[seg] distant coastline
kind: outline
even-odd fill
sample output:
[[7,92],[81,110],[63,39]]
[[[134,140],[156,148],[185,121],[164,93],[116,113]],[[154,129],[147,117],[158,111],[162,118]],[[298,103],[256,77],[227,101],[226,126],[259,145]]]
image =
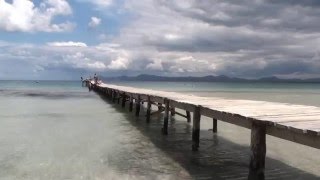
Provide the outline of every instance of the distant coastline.
[[229,77],[224,75],[216,76],[211,75],[198,77],[192,76],[181,76],[177,77],[161,76],[145,74],[140,74],[142,75],[134,76],[128,76],[106,77],[98,77],[104,81],[146,81],[167,82],[259,82],[280,83],[320,83],[320,78],[302,79],[282,79],[274,76],[255,79],[249,79],[241,78]]

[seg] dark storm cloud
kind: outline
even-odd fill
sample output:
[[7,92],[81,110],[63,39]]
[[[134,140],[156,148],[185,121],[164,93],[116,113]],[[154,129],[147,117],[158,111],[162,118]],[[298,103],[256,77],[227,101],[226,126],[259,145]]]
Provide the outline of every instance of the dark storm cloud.
[[320,1],[314,0],[301,1],[295,0],[268,0],[264,1],[254,0],[243,0],[241,1],[225,0],[210,1],[206,0],[189,1],[190,5],[186,7],[179,4],[175,1],[163,0],[161,4],[185,16],[206,22],[213,25],[222,25],[231,27],[244,26],[249,26],[253,28],[261,28],[291,31],[301,30],[308,31],[318,31],[320,28],[320,24],[318,23],[318,18],[320,14],[319,5],[320,5]]
[[[126,40],[133,38],[142,47],[151,47],[155,48],[164,60],[169,59],[164,56],[175,54],[181,57],[170,61],[170,66],[183,65],[178,62],[186,56],[192,56],[183,63],[208,62],[202,72],[230,74],[234,76],[246,76],[303,73],[308,74],[312,73],[316,75],[319,74],[314,67],[319,67],[319,58],[314,57],[319,53],[320,39],[320,24],[318,23],[320,15],[320,1],[300,1],[244,0],[240,1],[228,0],[178,0],[174,1],[164,0],[153,1],[156,9],[152,9],[152,7],[142,5],[138,7],[141,17],[135,24],[135,25],[124,30],[121,36],[126,37]],[[210,64],[213,69],[206,69]],[[185,67],[181,70],[189,71]]]
[[244,77],[263,77],[282,74],[297,74],[295,73],[303,74],[318,73],[319,64],[313,62],[307,61],[302,61],[299,59],[292,59],[288,60],[276,61],[271,61],[266,64],[265,67],[261,68],[262,69],[257,70],[257,65],[253,64],[254,62],[247,61],[249,62],[235,63],[227,64],[219,70],[219,73],[224,74],[231,74],[235,76],[239,75],[240,74]]
[[266,2],[278,4],[292,5],[307,6],[316,7],[320,7],[320,1],[318,0],[265,0]]

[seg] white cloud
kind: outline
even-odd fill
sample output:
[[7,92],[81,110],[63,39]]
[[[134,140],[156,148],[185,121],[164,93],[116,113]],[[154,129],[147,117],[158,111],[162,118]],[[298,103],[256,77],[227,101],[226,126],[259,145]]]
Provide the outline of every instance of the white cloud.
[[174,41],[180,39],[178,38],[182,38],[178,35],[174,34],[166,34],[164,35],[165,39]]
[[12,3],[7,2],[4,0],[0,0],[0,29],[7,31],[11,31],[34,32],[38,31],[49,32],[56,32],[69,31],[73,29],[75,25],[72,23],[67,21],[57,24],[53,22],[54,18],[58,16],[66,16],[72,14],[72,10],[70,6],[67,1],[63,0],[46,0],[40,3],[39,7],[35,7],[34,2],[27,0],[13,0]]
[[120,56],[118,57],[117,58],[117,59],[111,61],[111,62],[107,67],[108,69],[115,70],[126,70],[128,67],[130,62],[128,58],[126,57]]
[[159,59],[154,60],[152,63],[151,63],[146,66],[146,69],[154,70],[163,71],[162,61]]
[[[123,9],[126,13],[134,15],[134,20],[122,28],[112,42],[121,45],[123,51],[130,53],[130,63],[121,66],[122,61],[115,63],[115,67],[126,67],[126,69],[141,72],[151,70],[162,69],[165,74],[179,73],[183,75],[200,74],[222,74],[246,77],[270,76],[276,74],[288,74],[296,72],[303,73],[317,73],[314,67],[320,67],[313,57],[319,42],[319,33],[320,27],[318,23],[320,11],[317,5],[302,1],[295,1],[292,5],[289,0],[279,1],[229,1],[217,0],[213,2],[205,0],[143,0],[135,1],[125,0]],[[258,17],[247,19],[248,15]]]
[[[89,75],[95,72],[100,72],[98,74],[113,73],[119,70],[124,70],[130,67],[130,55],[126,52],[117,44],[102,44],[98,46],[85,46],[80,42],[51,42],[44,46],[28,44],[12,44],[4,42],[0,42],[4,45],[0,49],[0,73],[1,71],[0,78],[6,78],[6,76],[12,78],[17,75],[24,78],[33,78],[33,76],[41,74],[40,78],[64,78],[67,74],[67,78],[79,78],[81,73],[84,73]],[[15,72],[19,69],[19,73]],[[78,47],[80,43],[81,48]]]
[[97,61],[93,63],[88,63],[87,66],[92,69],[102,70],[107,68],[106,67],[104,63]]
[[50,42],[46,44],[50,46],[63,47],[87,47],[86,43],[81,42],[77,42],[70,41],[66,42]]
[[96,17],[91,17],[91,19],[89,23],[88,22],[88,26],[91,28],[94,28],[100,25],[101,23],[101,19]]
[[79,1],[91,3],[95,5],[95,6],[99,8],[103,7],[103,8],[111,6],[113,4],[113,0],[77,0]]
[[92,4],[93,3],[99,6],[104,6],[104,7],[112,5],[113,1],[114,0],[92,0]]
[[98,37],[98,38],[100,41],[104,41],[107,40],[108,36],[105,34],[100,34]]
[[[318,22],[320,13],[319,3],[307,5],[312,1],[294,1],[290,0],[276,1],[252,1],[248,0],[234,1],[217,0],[213,1],[203,0],[124,0],[120,2],[116,1],[86,0],[77,0],[87,2],[95,5],[113,18],[120,16],[120,22],[123,18],[123,14],[131,16],[130,23],[122,23],[120,30],[110,35],[99,35],[100,40],[107,43],[89,46],[81,42],[52,42],[43,47],[39,46],[11,45],[0,41],[0,60],[9,59],[19,60],[26,59],[25,64],[37,64],[44,69],[40,72],[45,72],[52,68],[65,69],[69,72],[88,71],[96,70],[107,74],[118,73],[125,71],[129,74],[146,73],[151,73],[157,70],[167,75],[194,75],[223,74],[233,76],[252,77],[276,75],[282,76],[289,75],[320,75],[319,55],[314,55],[320,44],[320,26]],[[52,22],[52,18],[59,15],[67,15],[71,13],[64,10],[65,6],[55,6],[44,0],[45,5],[36,8],[32,2],[23,1],[25,4],[18,15],[24,21],[14,24],[25,31],[29,29],[38,30],[42,22],[23,18],[30,17],[38,18],[34,14],[52,15],[51,21],[43,18],[45,22]],[[9,9],[0,6],[1,28],[6,27],[9,12],[14,15],[11,5]],[[49,25],[51,31],[57,31],[63,27],[61,23],[59,26]],[[92,24],[93,26],[101,24],[101,19]],[[0,0],[2,6],[5,1]],[[124,13],[118,15],[118,11]],[[53,9],[48,10],[51,5]],[[45,10],[51,12],[46,14]]]

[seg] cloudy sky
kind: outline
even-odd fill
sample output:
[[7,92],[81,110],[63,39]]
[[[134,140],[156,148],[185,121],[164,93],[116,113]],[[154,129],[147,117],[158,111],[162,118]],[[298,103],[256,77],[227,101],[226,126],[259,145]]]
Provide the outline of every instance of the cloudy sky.
[[266,76],[295,77],[307,78],[312,77],[320,77],[320,1],[316,0],[145,0],[30,0],[0,0],[0,79],[77,79],[81,76],[87,76],[96,72],[101,75],[109,76],[126,75],[135,75],[143,73],[172,76],[199,75],[226,75],[236,77],[254,78]]

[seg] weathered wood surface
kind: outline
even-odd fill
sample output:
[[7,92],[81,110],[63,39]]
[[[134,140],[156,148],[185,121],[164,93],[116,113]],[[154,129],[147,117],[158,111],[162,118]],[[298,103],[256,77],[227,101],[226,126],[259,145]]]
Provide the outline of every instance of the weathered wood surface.
[[150,122],[151,110],[151,104],[152,106],[151,102],[150,97],[148,97],[148,101],[147,104],[148,102],[147,107],[146,122],[149,123]]
[[253,122],[255,123],[252,123],[251,140],[251,145],[250,143],[251,151],[250,160],[250,164],[248,180],[264,180],[265,178],[264,172],[265,166],[266,146],[266,128],[265,124],[261,124],[257,122]]
[[125,93],[123,93],[122,98],[122,106],[124,109],[126,101],[126,97]]
[[198,106],[196,106],[194,111],[193,120],[192,138],[193,143],[192,144],[192,149],[193,151],[197,151],[199,147],[199,141],[200,137],[199,139],[200,133],[200,118],[201,120],[200,107]]
[[163,130],[162,128],[163,134],[167,135],[168,133],[168,128],[169,112],[169,100],[167,99],[164,100],[165,104],[165,112],[164,117]]
[[140,112],[140,106],[141,98],[138,94],[138,96],[135,103],[136,103],[136,116],[139,116]]
[[147,101],[149,95],[151,101],[158,102],[163,104],[165,99],[169,99],[170,106],[188,111],[194,112],[195,107],[200,106],[200,114],[206,116],[251,129],[251,123],[257,121],[266,124],[267,134],[299,143],[320,149],[320,109],[319,107],[281,103],[246,100],[235,100],[213,97],[202,97],[191,95],[147,89],[120,86],[102,83],[97,86],[101,88],[106,88],[124,93],[128,96],[136,97],[140,96],[141,100]]
[[132,112],[133,110],[133,98],[134,97],[130,96],[129,103],[129,111]]
[[186,118],[188,123],[192,122],[191,121],[191,115],[190,111],[186,111]]
[[213,118],[213,132],[216,133],[217,133],[217,119]]

